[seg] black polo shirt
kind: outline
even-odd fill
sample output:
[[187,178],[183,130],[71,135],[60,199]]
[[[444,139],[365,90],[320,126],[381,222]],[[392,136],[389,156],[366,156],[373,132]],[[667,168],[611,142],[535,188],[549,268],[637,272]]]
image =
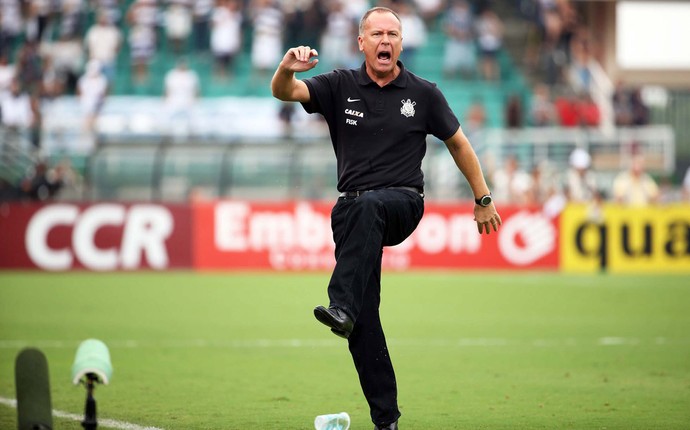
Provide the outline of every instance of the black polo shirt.
[[424,182],[421,166],[426,150],[426,137],[430,134],[443,141],[453,136],[459,128],[459,122],[436,84],[423,79],[406,70],[399,61],[400,73],[396,79],[384,87],[380,87],[370,79],[363,64],[360,69],[339,69],[304,80],[310,92],[310,102],[302,104],[307,113],[321,113],[327,122],[337,161],[339,191],[368,190],[399,186],[408,186],[423,189]]

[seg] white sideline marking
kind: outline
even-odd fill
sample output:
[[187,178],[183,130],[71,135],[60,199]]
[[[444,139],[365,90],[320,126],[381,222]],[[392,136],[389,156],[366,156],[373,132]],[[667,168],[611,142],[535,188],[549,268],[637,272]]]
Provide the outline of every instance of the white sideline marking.
[[[122,430],[164,430],[161,428],[148,426],[146,427],[131,423],[110,419],[103,419],[99,418],[97,426]],[[52,416],[60,418],[69,419],[75,421],[82,421],[84,417],[79,415],[57,410],[52,410]],[[0,404],[13,408],[16,408],[17,403],[15,399],[0,397]]]
[[[662,337],[643,339],[632,337],[603,336],[598,338],[578,339],[573,338],[519,339],[497,338],[443,338],[389,339],[388,344],[392,346],[423,347],[487,347],[528,346],[540,348],[557,347],[597,346],[604,347],[652,345],[658,346],[679,344],[684,345],[690,344],[690,339],[686,338],[678,339],[669,339]],[[266,348],[310,348],[339,347],[345,344],[341,339],[259,339],[237,340],[215,340],[197,339],[162,341],[150,340],[116,340],[108,341],[107,345],[111,348],[180,348],[184,349],[199,348],[257,349]],[[81,341],[57,340],[0,340],[0,349],[17,349],[30,346],[38,348],[54,349],[77,348]]]

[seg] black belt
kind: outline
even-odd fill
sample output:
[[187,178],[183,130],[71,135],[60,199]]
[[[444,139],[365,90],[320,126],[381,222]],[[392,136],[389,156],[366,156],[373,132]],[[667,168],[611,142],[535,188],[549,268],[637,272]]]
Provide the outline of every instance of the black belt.
[[[376,190],[359,190],[357,191],[347,191],[340,193],[339,197],[344,198],[356,198],[367,192]],[[395,187],[383,188],[385,189],[394,190],[396,189],[401,190],[405,190],[414,192],[418,194],[423,198],[425,194],[416,187],[411,187],[401,186],[399,187]]]

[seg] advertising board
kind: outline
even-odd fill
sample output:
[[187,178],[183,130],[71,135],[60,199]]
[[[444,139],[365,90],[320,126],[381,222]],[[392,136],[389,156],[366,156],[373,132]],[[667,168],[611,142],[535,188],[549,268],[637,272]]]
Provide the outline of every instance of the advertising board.
[[191,209],[186,205],[131,204],[109,203],[85,204],[58,203],[52,204],[20,204],[4,204],[0,213],[0,236],[2,243],[0,250],[0,268],[39,269],[50,271],[62,271],[76,269],[103,271],[148,269],[163,270],[173,268],[190,268],[192,263],[191,234]]

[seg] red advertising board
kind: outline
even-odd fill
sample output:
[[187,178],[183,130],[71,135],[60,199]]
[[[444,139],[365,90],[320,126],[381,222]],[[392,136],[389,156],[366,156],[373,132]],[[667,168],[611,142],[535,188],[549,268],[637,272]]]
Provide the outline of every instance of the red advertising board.
[[[182,205],[101,203],[91,204],[56,203],[52,204],[5,204],[0,211],[0,268],[39,269],[53,271],[80,269],[99,271],[179,268],[205,270],[330,270],[335,263],[330,221],[331,204],[306,202],[268,203],[229,200]],[[424,216],[414,234],[399,246],[384,249],[383,263],[386,268],[399,270],[421,268],[460,269],[558,269],[559,236],[557,220],[547,218],[539,210],[501,207],[503,225],[496,234],[479,235],[472,215],[472,204],[446,205],[427,203]]]
[[[237,269],[266,269],[289,270],[330,269],[334,263],[330,219],[331,206],[326,203],[293,202],[289,203],[252,203],[244,201],[219,201],[195,205],[195,228],[194,233],[195,267],[202,270]],[[499,232],[488,235],[479,235],[473,217],[471,205],[444,205],[427,203],[424,217],[414,234],[399,246],[384,249],[384,267],[396,269],[423,268],[524,269],[558,269],[558,235],[557,220],[547,218],[540,211],[514,208],[501,208],[503,225]]]
[[35,268],[52,271],[82,269],[98,271],[182,268],[190,268],[192,263],[191,236],[191,208],[187,206],[107,203],[87,204],[58,203],[54,204],[17,204],[4,204],[0,213],[0,268]]
[[[330,220],[331,202],[311,202],[263,203],[235,200],[223,200],[181,205],[103,202],[91,204],[57,203],[0,203],[0,269],[36,269],[49,271],[86,270],[99,271],[184,269],[213,270],[330,270],[335,263]],[[559,217],[549,218],[538,209],[500,206],[503,227],[489,235],[479,235],[472,215],[472,204],[442,204],[427,202],[423,219],[412,236],[396,247],[385,248],[383,262],[385,268],[395,270],[418,269],[536,269],[596,272],[605,269],[614,272],[688,272],[688,205],[681,205],[630,209],[613,205],[604,206],[602,223],[592,223],[585,208],[570,204]]]

